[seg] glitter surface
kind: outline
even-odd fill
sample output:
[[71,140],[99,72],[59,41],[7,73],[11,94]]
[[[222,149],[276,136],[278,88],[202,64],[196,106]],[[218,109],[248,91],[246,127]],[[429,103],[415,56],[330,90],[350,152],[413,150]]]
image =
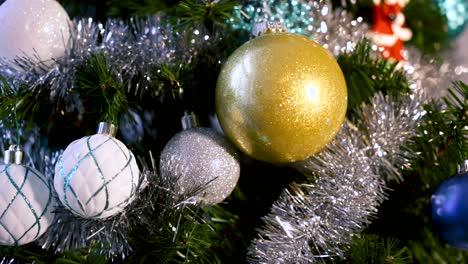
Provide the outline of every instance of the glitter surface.
[[0,6],[0,31],[3,39],[8,41],[0,41],[0,56],[8,60],[14,60],[18,56],[26,54],[32,58],[36,58],[44,64],[51,65],[53,59],[57,59],[64,55],[70,38],[70,31],[69,27],[70,21],[67,13],[57,1],[53,0],[36,0],[32,1],[26,0],[8,0]]
[[234,149],[226,139],[216,132],[207,128],[191,128],[175,135],[166,145],[161,155],[161,162],[160,168],[162,177],[174,179],[174,190],[176,195],[181,196],[197,192],[196,198],[206,204],[214,204],[222,202],[231,193],[235,187],[239,178],[240,172],[240,166]]
[[294,162],[305,159],[325,146],[334,136],[343,122],[347,105],[347,92],[345,80],[339,66],[331,55],[317,43],[303,36],[287,33],[275,33],[263,35],[247,42],[233,53],[223,67],[218,79],[216,91],[216,107],[218,117],[225,133],[241,150],[257,159],[274,163]]

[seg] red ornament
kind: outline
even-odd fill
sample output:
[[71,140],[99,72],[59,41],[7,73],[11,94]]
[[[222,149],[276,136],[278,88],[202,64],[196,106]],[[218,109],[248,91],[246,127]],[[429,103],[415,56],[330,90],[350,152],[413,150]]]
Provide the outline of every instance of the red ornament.
[[404,7],[410,0],[374,0],[374,18],[373,25],[370,32],[369,31],[368,36],[376,45],[380,47],[383,58],[388,59],[392,59],[398,61],[404,61],[403,53],[404,49],[403,41],[411,40],[412,34],[411,30],[405,27],[405,18],[402,11]]

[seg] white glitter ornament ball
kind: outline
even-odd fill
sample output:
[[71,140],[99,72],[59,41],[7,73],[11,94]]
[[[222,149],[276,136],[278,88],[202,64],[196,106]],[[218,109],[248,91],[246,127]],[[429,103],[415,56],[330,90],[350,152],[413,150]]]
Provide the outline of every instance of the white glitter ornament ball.
[[52,59],[61,57],[65,52],[70,36],[70,30],[69,26],[71,23],[68,14],[56,0],[8,0],[0,5],[0,34],[1,38],[0,45],[0,58],[12,61],[17,56],[22,56],[26,55],[31,58],[37,57],[48,66],[52,63]]
[[235,150],[227,140],[222,135],[208,128],[193,128],[183,131],[175,135],[166,145],[161,155],[160,166],[161,176],[174,182],[174,190],[177,195],[190,195],[195,191],[195,198],[206,204],[214,204],[222,202],[232,192],[236,185],[240,174],[240,167]]
[[0,165],[0,245],[13,246],[26,244],[35,240],[43,234],[53,222],[54,216],[52,212],[55,206],[52,186],[43,174],[34,169],[24,165],[10,164],[5,165]]
[[54,186],[59,198],[63,205],[76,215],[86,218],[99,219],[107,218],[115,215],[123,211],[126,206],[134,199],[136,193],[140,175],[138,166],[132,152],[119,140],[109,135],[103,134],[97,134],[92,136],[88,136],[72,142],[65,150],[63,154],[59,159],[55,168]]

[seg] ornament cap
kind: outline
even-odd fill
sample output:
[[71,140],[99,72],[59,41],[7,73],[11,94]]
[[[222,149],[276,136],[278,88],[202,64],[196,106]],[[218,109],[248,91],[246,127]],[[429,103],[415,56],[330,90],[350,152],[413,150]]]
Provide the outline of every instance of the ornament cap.
[[5,151],[4,160],[4,164],[22,164],[24,155],[24,153],[20,145],[11,145],[7,151]]
[[274,33],[287,32],[286,28],[285,27],[281,22],[277,21],[269,21],[265,22],[262,22],[255,24],[252,30],[252,35],[256,37],[265,34],[270,34]]
[[98,126],[97,133],[98,134],[108,135],[112,137],[115,137],[117,132],[118,127],[115,125],[111,123],[107,122],[100,122]]
[[187,130],[191,128],[198,127],[200,126],[198,118],[193,112],[187,113],[189,112],[184,112],[184,116],[181,119],[182,126],[183,130]]
[[458,173],[464,173],[468,172],[468,160],[465,160],[462,164],[458,165]]

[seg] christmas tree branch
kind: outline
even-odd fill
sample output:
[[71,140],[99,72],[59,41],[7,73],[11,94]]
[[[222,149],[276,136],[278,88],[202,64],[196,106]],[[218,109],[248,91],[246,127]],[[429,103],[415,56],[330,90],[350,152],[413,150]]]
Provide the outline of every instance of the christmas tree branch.
[[123,92],[119,81],[115,78],[114,71],[108,64],[106,55],[101,54],[91,54],[91,55],[82,66],[77,69],[76,76],[77,88],[74,92],[79,95],[83,103],[86,115],[100,116],[97,120],[110,122],[117,124],[122,114],[128,112],[128,103],[126,97]]
[[[365,231],[371,233],[377,233],[382,237],[396,238],[406,242],[402,245],[408,246],[410,254],[414,260],[420,263],[431,263],[440,259],[452,263],[466,262],[468,258],[468,253],[447,246],[433,231],[430,216],[430,199],[436,188],[445,180],[456,173],[457,165],[468,158],[467,114],[468,106],[466,99],[468,95],[468,86],[460,82],[455,82],[452,91],[448,97],[438,101],[432,101],[425,106],[425,115],[418,129],[418,133],[407,147],[412,149],[416,154],[411,165],[404,173],[404,182],[398,185],[393,184],[389,185],[393,190],[390,194],[389,199],[385,201],[379,209],[378,219]],[[441,101],[445,102],[445,107],[441,106]]]
[[[468,158],[468,130],[467,126],[468,106],[468,86],[461,82],[455,82],[453,88],[449,91],[449,95],[443,98],[445,105],[445,109],[441,110],[440,103],[434,101],[425,106],[426,115],[424,124],[419,128],[420,136],[415,138],[415,142],[412,146],[420,156],[412,167],[416,169],[421,168],[420,175],[421,184],[437,185],[448,176],[453,175],[456,171],[456,166]],[[424,171],[428,164],[435,164],[437,168],[433,168],[429,171]]]
[[[41,124],[46,127],[49,119],[60,114],[56,112],[60,110],[60,103],[56,104],[52,102],[51,98],[47,94],[47,88],[34,90],[29,87],[25,84],[20,83],[13,86],[8,83],[4,77],[0,76],[0,119],[5,120],[9,120],[14,123],[14,119],[25,121],[30,129],[33,124]],[[13,129],[13,123],[8,127]],[[13,117],[14,112],[16,116]]]
[[138,15],[142,16],[155,14],[160,11],[166,11],[170,8],[177,4],[181,0],[155,0],[157,1],[149,0],[135,0],[123,1],[115,0],[107,1],[107,14],[113,17],[117,17],[127,19],[133,16]]
[[381,59],[372,49],[372,44],[367,40],[363,40],[357,44],[352,52],[347,52],[339,56],[337,60],[342,70],[346,80],[348,89],[348,117],[351,110],[363,103],[368,102],[373,95],[378,92],[383,92],[383,94],[400,94],[409,93],[410,89],[404,72],[397,69],[397,63]]
[[229,0],[214,1],[206,0],[202,1],[186,0],[182,0],[176,7],[176,13],[181,27],[184,28],[190,25],[196,25],[197,23],[201,23],[207,28],[209,32],[213,33],[215,27],[219,27],[224,25],[228,19],[232,18],[232,11],[234,7],[237,3],[233,1]]
[[399,264],[412,263],[412,259],[408,254],[408,248],[404,247],[400,248],[399,243],[396,239],[384,239],[380,238],[376,235],[363,234],[362,236],[357,236],[353,241],[353,243],[349,250],[346,252],[345,257],[340,263],[374,263]]
[[142,260],[152,260],[157,259],[159,263],[171,263],[178,262],[183,263],[195,261],[198,263],[218,263],[227,255],[230,241],[223,241],[219,234],[220,233],[235,222],[235,217],[224,209],[218,206],[202,208],[192,205],[186,204],[165,212],[158,216],[157,225],[152,227],[154,232],[148,236],[139,229],[135,230],[132,242],[135,252],[129,257],[130,263],[141,263]]
[[[196,64],[194,60],[189,64],[172,66],[170,65],[164,64],[155,72],[154,77],[155,81],[160,83],[163,88],[161,92],[159,92],[160,88],[158,87],[151,92],[151,94],[160,96],[162,100],[167,103],[171,102],[177,103],[186,102],[193,98],[189,96],[191,91],[193,91],[196,86],[196,79],[195,79],[193,66]],[[188,109],[189,104],[184,104],[186,109]]]

